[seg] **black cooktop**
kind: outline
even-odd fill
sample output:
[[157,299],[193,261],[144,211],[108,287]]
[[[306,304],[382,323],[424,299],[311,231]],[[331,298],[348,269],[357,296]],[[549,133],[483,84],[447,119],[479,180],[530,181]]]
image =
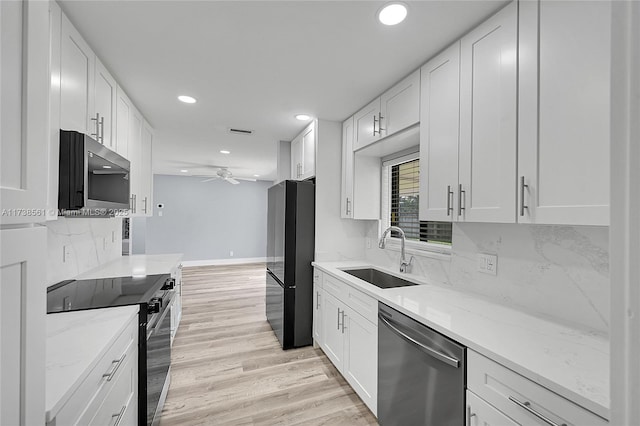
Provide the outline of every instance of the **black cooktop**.
[[143,303],[147,303],[163,286],[170,277],[169,273],[137,277],[121,277],[80,280],[73,280],[63,281],[47,288],[47,313],[51,313],[130,305]]

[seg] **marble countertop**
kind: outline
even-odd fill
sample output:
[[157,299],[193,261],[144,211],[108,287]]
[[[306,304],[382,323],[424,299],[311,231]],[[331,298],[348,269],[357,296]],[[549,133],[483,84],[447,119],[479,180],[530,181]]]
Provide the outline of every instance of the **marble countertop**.
[[429,283],[425,278],[410,274],[400,274],[385,268],[375,268],[424,285],[386,289],[381,289],[345,273],[340,269],[353,269],[372,266],[365,262],[350,261],[346,262],[313,262],[319,269],[344,281],[418,321],[511,369],[606,419],[609,417],[609,340],[598,332],[574,328],[512,309],[471,293],[457,291],[438,284]]
[[164,254],[160,255],[137,255],[123,256],[77,276],[74,278],[78,280],[85,279],[92,279],[139,275],[144,275],[167,274],[179,265],[182,260],[183,254]]
[[48,314],[46,318],[46,369],[45,386],[46,422],[51,421],[57,414],[100,359],[112,345],[133,318],[137,316],[139,307],[136,305],[92,310]]

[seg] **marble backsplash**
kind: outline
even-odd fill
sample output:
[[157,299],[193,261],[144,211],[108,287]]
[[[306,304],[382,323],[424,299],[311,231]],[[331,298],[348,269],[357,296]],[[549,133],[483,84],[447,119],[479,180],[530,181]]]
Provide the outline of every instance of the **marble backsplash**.
[[63,280],[70,279],[78,275],[101,265],[121,256],[122,250],[122,218],[59,218],[54,221],[46,222],[47,231],[47,286],[51,285]]
[[[607,333],[609,328],[609,231],[607,227],[530,225],[518,224],[485,224],[463,223],[453,225],[452,256],[421,256],[415,252],[412,273],[427,277],[434,282],[482,295],[503,304],[557,321],[588,328]],[[374,264],[395,269],[399,263],[399,251],[379,249],[376,244],[378,232],[377,222],[370,222],[367,227],[367,238],[373,243],[366,251],[366,260]],[[497,254],[497,276],[489,275],[477,271],[477,253]]]

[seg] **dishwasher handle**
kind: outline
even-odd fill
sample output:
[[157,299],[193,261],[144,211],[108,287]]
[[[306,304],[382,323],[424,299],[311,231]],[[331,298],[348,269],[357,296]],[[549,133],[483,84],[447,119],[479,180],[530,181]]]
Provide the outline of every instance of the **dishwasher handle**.
[[432,348],[421,343],[404,333],[393,325],[391,324],[390,319],[378,313],[378,317],[380,321],[401,337],[407,340],[417,346],[426,353],[436,359],[449,365],[455,368],[459,368],[460,362],[458,359],[454,358],[437,351]]

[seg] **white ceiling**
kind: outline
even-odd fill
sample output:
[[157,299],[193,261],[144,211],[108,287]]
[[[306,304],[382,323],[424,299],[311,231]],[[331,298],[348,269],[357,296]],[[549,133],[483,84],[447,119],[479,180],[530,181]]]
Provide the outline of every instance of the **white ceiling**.
[[[154,173],[179,174],[181,168],[189,169],[190,174],[215,174],[215,169],[197,169],[189,163],[201,163],[228,166],[235,176],[248,177],[259,174],[261,179],[273,180],[276,176],[276,148],[278,140],[291,140],[306,124],[293,118],[296,113],[306,113],[322,119],[342,121],[505,4],[505,0],[445,1],[408,1],[409,13],[404,23],[394,27],[385,27],[375,19],[376,11],[386,2],[378,1],[81,1],[61,0],[62,8],[156,131],[153,164]],[[228,127],[255,130],[254,136],[241,136],[228,134]],[[183,104],[175,98],[181,94],[193,95],[199,101],[192,105]],[[222,148],[231,151],[230,156],[219,153]]]

